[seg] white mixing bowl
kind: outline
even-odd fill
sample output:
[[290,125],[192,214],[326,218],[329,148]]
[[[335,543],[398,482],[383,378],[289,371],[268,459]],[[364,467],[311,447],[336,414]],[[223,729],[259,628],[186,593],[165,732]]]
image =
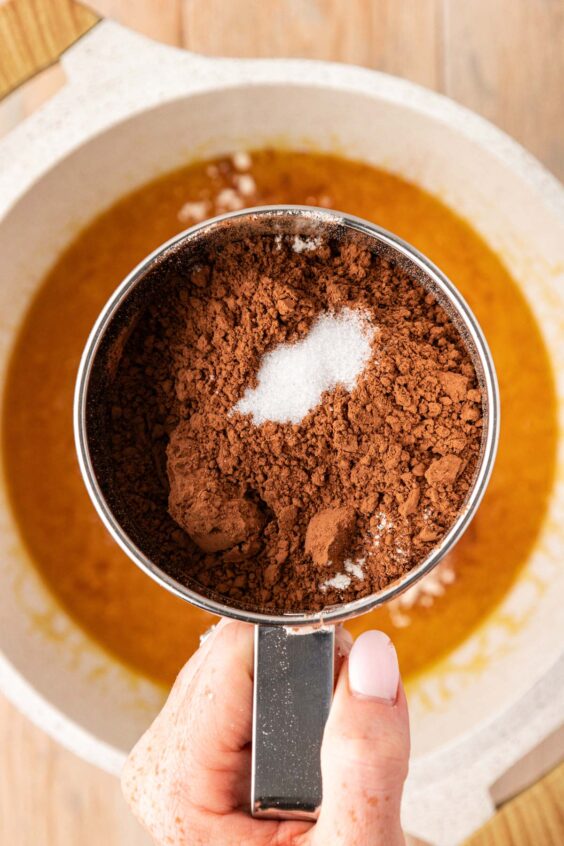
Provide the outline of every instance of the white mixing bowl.
[[[0,252],[4,277],[0,289],[0,388],[5,378],[7,360],[24,313],[46,270],[83,225],[129,190],[192,159],[242,148],[276,144],[320,151],[338,151],[396,173],[428,189],[469,220],[504,261],[523,290],[539,322],[559,383],[561,426],[564,431],[564,334],[561,327],[564,302],[564,193],[556,181],[513,141],[478,117],[447,100],[401,80],[350,66],[304,61],[208,60],[153,43],[106,21],[83,38],[63,59],[69,82],[51,102],[0,143]],[[564,485],[564,456],[561,444],[557,480],[544,529],[525,569],[502,605],[468,641],[409,689],[415,750],[405,801],[405,823],[409,831],[443,845],[458,842],[493,813],[489,787],[504,771],[560,724],[564,691]],[[110,772],[117,772],[128,749],[159,707],[163,693],[110,658],[56,605],[29,561],[11,513],[4,483],[0,480],[0,689],[34,721],[76,753]]]

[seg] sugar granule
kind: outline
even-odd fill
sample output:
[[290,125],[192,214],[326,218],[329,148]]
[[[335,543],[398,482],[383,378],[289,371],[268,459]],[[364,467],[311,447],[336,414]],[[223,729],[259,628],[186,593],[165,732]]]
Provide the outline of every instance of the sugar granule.
[[192,221],[195,222],[200,222],[210,215],[210,203],[206,200],[199,201],[187,202],[179,209],[178,218],[180,222],[185,223]]
[[250,154],[245,151],[236,151],[231,158],[233,165],[237,171],[245,171],[250,169],[252,164],[252,160]]
[[237,189],[242,196],[246,197],[251,196],[256,193],[257,187],[254,178],[249,174],[245,173],[240,175],[235,176],[234,179]]
[[320,586],[324,591],[331,587],[337,590],[344,590],[348,588],[352,581],[352,576],[358,580],[364,579],[364,572],[363,568],[366,560],[362,558],[355,562],[348,558],[344,563],[344,568],[345,572],[339,573],[326,581]]
[[344,308],[337,314],[325,313],[317,319],[306,336],[297,343],[280,345],[264,356],[257,378],[257,388],[247,389],[242,398],[234,405],[233,410],[242,414],[250,414],[255,424],[259,425],[267,421],[300,423],[307,413],[318,405],[324,392],[333,389],[340,384],[350,391],[354,388],[357,379],[371,357],[371,343],[376,330],[365,313],[359,310]]
[[295,253],[300,253],[317,249],[322,243],[321,238],[313,237],[308,238],[300,235],[295,235],[292,242],[292,248]]
[[332,587],[338,590],[344,590],[350,585],[351,581],[351,577],[345,574],[340,573],[326,581],[322,586],[323,588]]
[[344,562],[345,571],[353,576],[357,579],[361,580],[364,579],[364,572],[363,567],[365,563],[365,559],[362,558],[355,562],[349,559]]

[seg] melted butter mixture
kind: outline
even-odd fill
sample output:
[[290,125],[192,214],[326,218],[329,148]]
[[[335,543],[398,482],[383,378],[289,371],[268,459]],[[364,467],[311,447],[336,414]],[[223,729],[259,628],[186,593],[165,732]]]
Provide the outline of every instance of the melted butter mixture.
[[476,314],[491,346],[500,382],[502,405],[501,441],[496,466],[486,497],[471,527],[451,555],[448,565],[456,577],[430,607],[416,600],[406,616],[380,609],[349,623],[354,634],[368,628],[381,627],[394,638],[405,677],[422,671],[465,639],[506,594],[536,542],[552,485],[557,432],[554,388],[548,358],[532,314],[518,288],[496,256],[467,224],[435,198],[405,181],[365,165],[330,156],[276,151],[254,152],[250,169],[244,155],[233,164],[227,160],[194,164],[154,181],[124,198],[84,229],[51,269],[30,308],[16,344],[8,379],[4,445],[12,503],[22,534],[41,574],[61,603],[88,632],[115,655],[148,676],[169,684],[214,618],[165,592],[134,566],[107,535],[86,494],[75,458],[72,428],[72,400],[78,362],[92,324],[111,292],[136,263],[167,239],[198,219],[232,207],[265,203],[301,203],[325,205],[372,220],[393,231],[427,254],[456,284]]

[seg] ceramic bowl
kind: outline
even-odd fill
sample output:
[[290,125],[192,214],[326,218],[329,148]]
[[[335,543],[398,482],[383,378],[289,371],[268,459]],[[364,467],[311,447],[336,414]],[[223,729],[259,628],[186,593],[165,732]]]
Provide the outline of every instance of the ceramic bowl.
[[[564,284],[564,191],[527,152],[484,120],[440,96],[396,78],[350,66],[298,60],[209,60],[151,42],[109,22],[101,23],[67,53],[63,62],[69,82],[55,98],[0,143],[0,160],[11,164],[0,171],[0,252],[4,274],[0,292],[0,388],[5,379],[7,361],[23,315],[49,266],[82,226],[126,192],[190,160],[244,148],[276,144],[320,151],[341,151],[418,183],[469,219],[512,272],[538,319],[558,382],[560,424],[564,431]],[[525,567],[501,606],[463,645],[409,687],[415,749],[405,798],[405,825],[413,833],[439,844],[458,842],[493,813],[490,786],[504,771],[560,724],[564,691],[564,484],[564,439],[560,442],[557,477],[542,534]],[[67,747],[102,768],[117,773],[130,746],[148,724],[162,701],[162,691],[120,665],[86,636],[50,596],[30,562],[11,513],[4,482],[0,478],[0,688],[27,715]]]

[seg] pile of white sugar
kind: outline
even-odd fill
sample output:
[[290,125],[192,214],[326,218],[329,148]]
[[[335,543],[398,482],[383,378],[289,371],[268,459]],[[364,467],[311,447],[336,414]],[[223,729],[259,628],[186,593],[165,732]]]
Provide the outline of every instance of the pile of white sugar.
[[351,391],[358,377],[366,365],[371,355],[371,343],[376,330],[365,311],[344,308],[337,314],[327,313],[318,317],[306,336],[297,343],[280,345],[264,356],[257,377],[258,383],[256,388],[248,389],[233,409],[242,414],[250,414],[257,425],[269,421],[284,423],[298,423],[319,404],[323,393],[341,385]]

